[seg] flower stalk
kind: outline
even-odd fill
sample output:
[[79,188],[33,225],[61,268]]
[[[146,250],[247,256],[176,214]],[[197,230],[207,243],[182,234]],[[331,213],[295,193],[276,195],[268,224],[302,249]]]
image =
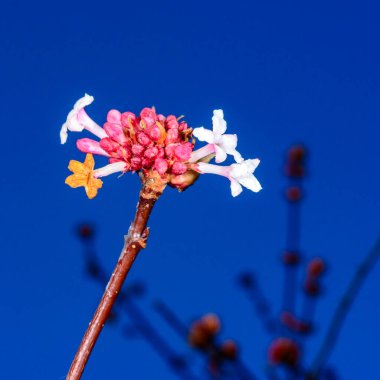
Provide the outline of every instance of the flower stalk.
[[76,380],[80,379],[82,375],[93,348],[108,318],[112,308],[126,278],[137,256],[141,249],[146,247],[146,242],[149,234],[149,230],[146,226],[154,205],[166,186],[166,183],[162,181],[160,177],[151,172],[150,175],[142,177],[142,187],[140,194],[135,217],[125,238],[125,242],[120,256],[103,295],[75,356],[67,376],[65,380]]

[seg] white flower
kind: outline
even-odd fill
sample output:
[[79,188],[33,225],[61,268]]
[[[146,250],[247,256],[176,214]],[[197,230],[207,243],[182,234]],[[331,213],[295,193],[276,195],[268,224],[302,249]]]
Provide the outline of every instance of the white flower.
[[232,164],[230,174],[229,172],[229,177],[231,181],[231,192],[234,197],[240,194],[243,190],[241,185],[254,192],[259,192],[262,188],[259,182],[253,174],[260,162],[260,159],[250,159],[238,164]]
[[[224,134],[227,128],[227,124],[224,119],[223,110],[214,110],[212,119],[213,127],[212,131],[204,128],[204,127],[195,128],[193,131],[193,134],[198,140],[206,142],[213,145],[216,153],[215,160],[216,163],[220,163],[226,160],[228,154],[233,155],[236,162],[241,163],[243,159],[239,152],[236,150],[237,144],[237,135],[233,134]],[[191,159],[190,162],[196,162]]]
[[243,189],[242,185],[250,190],[254,192],[259,192],[262,188],[260,184],[256,178],[253,173],[261,161],[258,159],[250,159],[244,161],[240,163],[233,164],[230,166],[219,166],[200,162],[193,165],[193,169],[203,174],[207,173],[221,175],[228,178],[231,182],[231,194],[235,197],[241,193]]
[[100,138],[106,137],[107,135],[104,130],[89,117],[85,112],[84,107],[91,104],[95,99],[91,96],[85,93],[84,97],[80,98],[75,104],[73,108],[69,113],[67,117],[66,121],[62,126],[60,132],[60,136],[61,144],[64,144],[66,142],[68,135],[68,130],[74,132],[80,132],[86,129],[94,134]]

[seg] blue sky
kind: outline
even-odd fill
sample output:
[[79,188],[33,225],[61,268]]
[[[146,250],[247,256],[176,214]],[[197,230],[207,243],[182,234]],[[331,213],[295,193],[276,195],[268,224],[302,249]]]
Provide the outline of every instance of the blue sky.
[[[233,200],[226,179],[204,175],[193,188],[181,194],[169,188],[160,200],[150,221],[151,231],[148,249],[141,254],[130,277],[146,281],[149,295],[140,304],[173,345],[185,349],[150,309],[150,299],[163,298],[187,321],[209,310],[222,314],[225,326],[223,336],[240,340],[244,361],[260,374],[268,341],[245,299],[233,282],[241,269],[256,270],[269,297],[280,306],[282,272],[277,260],[285,242],[286,207],[280,194],[285,183],[281,170],[285,148],[295,142],[304,142],[310,149],[310,174],[306,181],[307,196],[304,204],[301,244],[305,255],[321,255],[330,262],[330,270],[325,278],[327,291],[316,311],[321,331],[325,326],[353,271],[379,234],[379,137],[380,67],[378,5],[373,2],[281,2],[277,1],[199,2],[150,1],[90,3],[6,2],[0,15],[2,43],[0,47],[4,157],[0,181],[2,198],[0,283],[3,290],[0,320],[2,327],[0,354],[4,378],[63,379],[102,291],[84,276],[80,246],[73,232],[73,225],[82,220],[94,220],[98,227],[98,254],[108,270],[112,270],[134,211],[139,187],[137,175],[106,179],[98,198],[89,202],[82,191],[69,189],[64,183],[69,159],[82,159],[74,144],[76,136],[71,135],[65,147],[59,144],[59,129],[73,103],[86,92],[96,97],[88,113],[101,124],[110,108],[135,111],[153,105],[164,114],[184,114],[189,125],[211,127],[212,109],[223,108],[230,131],[238,134],[240,150],[245,157],[259,157],[262,161],[256,173],[264,189],[258,195],[247,191]],[[344,379],[372,378],[377,371],[380,309],[378,299],[380,268],[374,269],[346,323],[341,339],[331,359]],[[105,328],[83,379],[123,378],[124,374],[135,379],[176,378],[142,340],[126,341],[116,329]],[[315,337],[306,355],[312,356],[320,339]]]

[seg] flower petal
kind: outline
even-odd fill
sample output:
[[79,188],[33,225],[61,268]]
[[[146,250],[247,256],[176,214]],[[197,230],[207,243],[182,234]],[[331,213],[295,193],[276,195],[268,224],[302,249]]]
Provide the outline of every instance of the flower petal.
[[239,163],[243,162],[243,159],[240,153],[236,150],[237,144],[237,135],[235,134],[228,134],[220,137],[220,141],[219,145],[227,154],[235,156],[234,157],[235,161]]
[[101,188],[103,183],[100,179],[94,178],[90,178],[88,182],[87,186],[85,186],[85,190],[87,195],[89,199],[93,199],[97,194],[99,189]]
[[69,113],[67,117],[66,122],[62,125],[60,133],[61,144],[64,144],[67,140],[67,131],[80,132],[86,129],[97,136],[97,137],[102,138],[107,136],[104,130],[89,117],[85,112],[84,107],[90,104],[94,101],[93,97],[85,93],[85,96],[79,99],[75,104],[73,108]]
[[91,153],[87,153],[84,163],[85,167],[89,169],[89,171],[92,171],[95,165],[95,162],[92,154]]
[[214,141],[214,135],[212,131],[204,128],[205,127],[198,127],[193,130],[193,136],[197,138],[200,141],[204,141],[210,144],[212,144]]
[[262,188],[261,184],[259,182],[253,174],[251,176],[240,179],[239,182],[245,187],[250,190],[254,192],[259,192]]
[[73,108],[74,110],[78,110],[84,108],[84,107],[89,105],[94,101],[94,97],[89,95],[90,94],[84,93],[86,94],[75,103]]
[[86,175],[88,174],[88,170],[83,163],[75,160],[70,160],[68,167],[69,170],[76,174],[81,174]]
[[219,109],[220,110],[214,110],[213,113],[212,121],[213,125],[213,133],[218,135],[222,135],[226,132],[227,128],[227,124],[224,118],[223,110]]
[[233,179],[231,179],[231,186],[230,184],[231,192],[232,196],[235,197],[239,195],[243,190],[242,186],[235,180]]
[[253,173],[257,167],[260,163],[260,159],[249,159],[244,161],[247,163],[250,173]]
[[66,123],[64,123],[61,128],[60,133],[60,138],[61,144],[65,144],[67,140],[68,136]]
[[61,140],[61,144],[65,143],[67,139],[67,130],[80,132],[84,129],[84,125],[80,124],[77,116],[79,111],[83,109],[86,106],[90,104],[94,101],[93,97],[85,93],[84,97],[80,98],[74,105],[73,109],[69,113],[67,117],[66,122],[62,125],[60,134]]
[[65,181],[66,184],[73,188],[82,187],[80,186],[85,186],[87,182],[87,175],[81,174],[80,175],[76,174],[71,174],[73,175],[68,176]]
[[215,157],[215,161],[216,163],[220,163],[225,161],[227,157],[227,153],[220,147],[217,145],[215,145],[215,153],[216,153]]

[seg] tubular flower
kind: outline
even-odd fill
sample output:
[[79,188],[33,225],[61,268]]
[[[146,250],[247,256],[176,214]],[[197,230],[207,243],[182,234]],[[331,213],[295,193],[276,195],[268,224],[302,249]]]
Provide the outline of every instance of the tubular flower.
[[225,161],[228,154],[233,156],[236,162],[241,163],[243,159],[239,152],[236,150],[237,144],[237,135],[233,134],[225,134],[227,128],[227,124],[224,118],[223,110],[219,109],[220,110],[214,110],[212,119],[213,127],[213,131],[203,128],[205,127],[194,128],[193,134],[198,140],[207,142],[209,145],[200,149],[200,150],[194,152],[190,162],[195,162],[203,156],[215,152],[215,162],[220,163]]
[[62,125],[60,133],[61,144],[64,144],[66,142],[68,135],[67,131],[80,132],[86,129],[96,135],[100,138],[105,137],[105,133],[103,129],[92,120],[87,114],[84,109],[84,107],[92,103],[94,99],[91,95],[85,94],[84,97],[80,98],[75,104],[72,110],[68,114],[66,122]]
[[227,178],[231,181],[231,194],[235,197],[241,193],[243,189],[242,185],[250,190],[254,192],[259,192],[262,188],[260,184],[256,178],[253,174],[260,162],[260,159],[249,159],[237,164],[233,164],[230,166],[219,166],[201,162],[193,165],[194,170],[202,174],[216,174],[221,175]]
[[[113,109],[108,112],[103,128],[89,118],[83,108],[93,102],[93,97],[86,94],[78,100],[68,115],[60,131],[61,143],[65,143],[67,136],[67,131],[74,131],[79,132],[85,129],[94,134],[98,139],[82,138],[76,141],[77,148],[88,155],[84,164],[74,161],[70,162],[69,169],[75,173],[67,178],[66,183],[72,187],[84,186],[89,197],[93,199],[101,185],[99,178],[114,173],[138,172],[142,178],[158,178],[163,184],[167,184],[181,191],[192,185],[199,177],[201,173],[211,173],[224,175],[231,180],[231,189],[234,197],[242,191],[242,185],[254,191],[259,191],[261,186],[252,174],[260,160],[251,160],[243,161],[241,155],[236,151],[237,139],[236,135],[225,135],[226,125],[222,110],[215,110],[213,118],[213,132],[203,128],[197,128],[193,131],[182,118],[171,115],[165,116],[161,114],[157,114],[155,108],[145,108],[137,115],[131,112],[123,112]],[[215,155],[216,163],[226,160],[227,154],[233,155],[237,163],[227,167],[223,167],[207,164]],[[106,157],[110,165],[94,170],[92,154]],[[194,152],[194,140],[193,135],[209,144]]]

